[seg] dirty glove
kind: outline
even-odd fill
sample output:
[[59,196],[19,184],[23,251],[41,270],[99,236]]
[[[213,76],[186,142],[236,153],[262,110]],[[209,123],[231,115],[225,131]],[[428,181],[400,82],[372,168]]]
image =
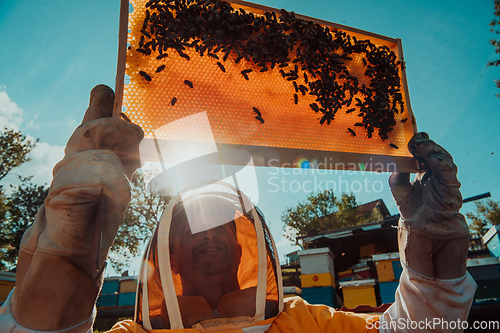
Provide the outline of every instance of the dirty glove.
[[17,322],[26,328],[44,330],[59,330],[77,325],[91,317],[94,303],[102,283],[102,273],[109,249],[115,237],[130,198],[130,187],[128,179],[139,165],[139,144],[144,135],[140,127],[129,122],[112,117],[114,93],[108,86],[100,85],[92,89],[89,107],[81,124],[75,131],[67,143],[64,159],[56,165],[53,172],[54,176],[45,204],[39,210],[35,222],[26,232],[23,237],[19,256],[15,290],[12,301],[12,313]]
[[459,189],[461,185],[457,178],[457,169],[450,154],[440,146],[431,140],[426,133],[417,133],[408,144],[409,150],[418,161],[422,170],[410,184],[410,174],[392,174],[389,180],[393,196],[399,208],[401,215],[398,234],[401,259],[408,268],[419,274],[432,279],[452,279],[463,277],[466,271],[466,262],[469,244],[469,229],[464,217],[459,211],[462,205],[462,197]]

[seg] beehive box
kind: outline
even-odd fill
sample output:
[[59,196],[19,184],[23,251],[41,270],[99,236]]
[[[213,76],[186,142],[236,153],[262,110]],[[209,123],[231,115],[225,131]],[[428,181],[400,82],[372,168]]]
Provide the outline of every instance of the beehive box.
[[350,268],[345,271],[341,272],[338,273],[339,278],[339,282],[350,281],[354,274],[352,270]]
[[477,283],[477,288],[474,297],[474,302],[495,301],[500,300],[500,258],[496,257],[489,257],[487,258],[483,258],[471,259],[467,261],[467,270]]
[[365,279],[363,280],[340,282],[340,286],[342,289],[345,308],[346,307],[350,309],[354,308],[359,305],[369,305],[373,307],[377,307],[377,299],[375,285],[376,287],[376,279]]
[[[122,4],[122,10],[115,108],[115,117],[123,112],[130,120],[143,128],[147,140],[178,142],[206,142],[214,140],[220,148],[246,149],[252,153],[255,165],[303,167],[387,171],[415,171],[416,163],[406,149],[407,142],[416,131],[416,125],[409,101],[401,41],[344,26],[242,1],[185,1],[167,2],[152,0],[130,0],[130,9]],[[207,113],[212,133],[202,138],[193,136],[200,124],[193,122],[174,131],[165,129],[168,124],[201,112]],[[163,158],[171,158],[174,154],[164,151]]]
[[376,267],[378,280],[379,282],[398,281],[402,272],[402,267],[400,261],[400,257],[399,252],[392,252],[394,253],[389,253],[374,255],[372,257]]
[[352,266],[353,273],[363,279],[376,279],[377,277],[377,271],[375,267],[374,262],[371,260],[366,260]]
[[334,256],[331,252],[329,248],[318,248],[316,249],[309,249],[298,252],[300,262],[301,272],[302,275],[310,275],[326,273],[329,274],[334,275],[334,266],[333,262]]
[[399,285],[399,281],[388,281],[386,282],[379,282],[379,288],[381,303],[384,304],[389,303],[393,303],[395,300],[395,293]]
[[327,286],[324,287],[304,288],[302,290],[302,298],[311,304],[322,304],[327,305],[331,307],[337,307],[337,297],[335,288]]
[[283,289],[284,298],[286,298],[298,296],[302,296],[302,290],[299,288],[295,286],[284,286]]
[[123,277],[118,281],[120,281],[120,285],[119,290],[120,293],[135,293],[137,288],[137,279],[134,277]]
[[330,273],[319,273],[315,274],[303,274],[300,276],[302,288],[317,287],[327,286],[331,286],[335,287],[335,277]]
[[483,242],[487,247],[491,255],[495,257],[500,257],[500,225],[494,225],[482,238]]
[[15,286],[15,273],[7,272],[0,272],[0,305],[5,301],[12,290]]

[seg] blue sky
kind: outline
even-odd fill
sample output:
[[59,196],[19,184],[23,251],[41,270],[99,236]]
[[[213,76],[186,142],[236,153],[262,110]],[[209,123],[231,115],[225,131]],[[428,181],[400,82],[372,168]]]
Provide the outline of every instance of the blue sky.
[[[490,191],[494,200],[500,200],[500,178],[495,166],[500,163],[500,132],[498,128],[500,117],[500,99],[494,96],[500,91],[494,86],[494,78],[500,78],[499,68],[486,68],[486,62],[496,59],[494,49],[488,42],[495,35],[489,31],[489,23],[494,17],[492,0],[467,1],[437,0],[388,0],[384,1],[362,0],[338,1],[261,0],[256,3],[276,8],[283,8],[301,14],[395,38],[402,39],[411,104],[419,130],[425,131],[452,154],[458,167],[464,198]],[[80,122],[88,103],[89,93],[93,86],[102,83],[114,87],[117,55],[119,0],[99,0],[73,1],[59,0],[0,0],[0,126],[7,125],[41,141],[32,155],[33,161],[16,170],[20,175],[34,175],[37,183],[50,183],[52,166],[62,157],[62,149],[73,130]],[[261,192],[260,207],[264,212],[280,249],[280,256],[294,249],[281,238],[281,212],[306,198],[309,192],[303,188],[294,193],[286,186],[275,192],[269,169],[259,169],[257,173]],[[289,182],[295,180],[300,184],[313,179],[317,181],[341,178],[350,182],[369,180],[371,184],[381,185],[381,191],[362,191],[356,194],[360,204],[383,197],[392,214],[398,213],[391,197],[386,174],[350,174],[337,172],[330,175],[307,174],[303,169],[301,175],[286,175],[280,172],[279,177]],[[472,210],[474,206],[470,202],[463,207],[463,212]],[[4,185],[15,181],[13,176],[3,180]]]

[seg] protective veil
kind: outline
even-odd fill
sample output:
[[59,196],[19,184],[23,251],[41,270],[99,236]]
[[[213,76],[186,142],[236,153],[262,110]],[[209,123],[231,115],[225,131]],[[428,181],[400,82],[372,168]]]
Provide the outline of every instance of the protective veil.
[[[209,192],[196,190],[181,194],[171,200],[146,251],[141,271],[137,296],[135,321],[147,330],[168,328],[172,329],[193,328],[200,330],[213,330],[236,329],[256,325],[277,316],[283,309],[283,298],[280,267],[276,259],[276,248],[265,222],[262,214],[242,192],[228,184],[218,183],[210,186]],[[217,287],[222,290],[212,297],[211,292]],[[192,233],[193,228],[200,231],[200,227],[203,231]],[[263,331],[269,327],[263,327]]]

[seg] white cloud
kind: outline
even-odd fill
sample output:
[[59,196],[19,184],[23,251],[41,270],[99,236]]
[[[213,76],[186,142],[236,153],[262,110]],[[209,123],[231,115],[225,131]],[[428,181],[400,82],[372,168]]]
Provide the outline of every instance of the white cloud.
[[40,126],[39,125],[34,123],[34,120],[38,120],[38,115],[36,115],[35,114],[34,119],[30,119],[28,123],[28,124],[25,125],[26,128],[32,128],[38,130],[40,129]]
[[[52,170],[55,164],[63,158],[64,154],[64,147],[43,142],[38,142],[33,150],[29,154],[31,161],[25,163],[19,167],[12,170],[1,182],[5,184],[19,184],[18,175],[25,177],[33,176],[31,182],[41,185],[45,183],[50,184],[52,177]],[[0,131],[6,126],[17,131],[23,123],[23,110],[18,106],[16,102],[12,101],[5,90],[5,86],[0,86]],[[39,125],[36,122],[39,116],[34,116],[28,123],[24,125],[27,128],[39,129]],[[26,136],[27,140],[36,141],[31,135],[27,134]]]
[[77,123],[76,119],[69,119],[67,123],[67,126],[73,128],[74,126],[75,128]]
[[[33,176],[31,182],[39,185],[46,184],[50,185],[52,178],[52,170],[56,163],[60,161],[64,156],[64,146],[53,145],[43,142],[38,142],[35,147],[30,153],[31,161],[30,161],[11,171],[8,176],[4,180],[4,182],[15,184],[19,183],[16,175],[20,175],[24,177]],[[28,136],[29,140],[33,138]]]
[[18,106],[16,102],[12,101],[8,95],[5,90],[5,86],[0,86],[0,125],[2,129],[6,126],[15,130],[19,130],[19,128],[23,120],[23,113],[22,109]]

